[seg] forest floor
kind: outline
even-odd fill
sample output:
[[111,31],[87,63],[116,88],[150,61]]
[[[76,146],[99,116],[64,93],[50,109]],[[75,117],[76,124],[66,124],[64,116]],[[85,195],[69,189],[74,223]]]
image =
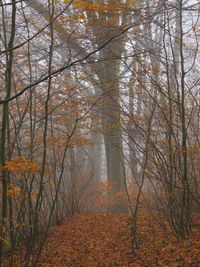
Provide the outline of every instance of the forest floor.
[[96,213],[94,214],[84,214],[76,215],[63,225],[58,227],[52,228],[46,243],[38,267],[94,267],[134,266],[149,267],[157,266],[174,267],[189,267],[191,266],[200,267],[200,228],[196,227],[190,237],[184,240],[179,240],[173,236],[168,227],[162,224],[162,220],[157,214],[156,218],[161,222],[155,222],[151,215],[146,213],[140,215],[138,222],[138,244],[139,248],[135,257],[131,253],[130,230],[130,220],[127,214],[119,213]]
[[[143,211],[138,218],[138,248],[137,253],[134,257],[131,250],[130,217],[125,213],[97,213],[79,214],[75,215],[61,226],[51,228],[45,243],[38,265],[38,267],[124,267],[128,266],[139,267],[200,267],[200,227],[195,227],[190,237],[184,240],[177,239],[166,224],[163,224],[164,221],[158,213],[153,215]],[[14,260],[14,267],[19,267],[23,265],[19,264]],[[193,222],[199,223],[199,216],[197,216]],[[7,267],[10,265],[4,265]]]

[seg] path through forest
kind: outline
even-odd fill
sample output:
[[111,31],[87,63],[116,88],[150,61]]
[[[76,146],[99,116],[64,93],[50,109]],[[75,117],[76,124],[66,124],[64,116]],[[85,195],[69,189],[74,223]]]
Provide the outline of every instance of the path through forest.
[[[176,239],[170,232],[167,226],[160,226],[152,219],[150,214],[146,213],[141,214],[138,222],[139,226],[139,239],[138,241],[139,249],[138,253],[134,258],[131,253],[130,234],[130,228],[128,216],[122,213],[98,213],[94,214],[88,214],[76,215],[65,224],[59,227],[52,228],[49,234],[39,265],[41,267],[63,267],[67,266],[74,267],[96,267],[133,266],[142,267],[146,266],[150,267],[157,266],[179,267],[184,266],[188,267],[193,266],[197,267],[200,266],[200,232],[197,227],[190,238],[184,241]],[[158,221],[162,222],[161,217]]]

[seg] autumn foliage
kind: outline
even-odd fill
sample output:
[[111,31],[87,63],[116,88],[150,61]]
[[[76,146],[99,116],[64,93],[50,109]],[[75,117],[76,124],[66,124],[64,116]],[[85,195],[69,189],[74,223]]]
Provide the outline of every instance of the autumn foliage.
[[0,267],[94,267],[138,266],[145,267],[157,266],[188,267],[193,266],[200,267],[199,221],[200,217],[200,113],[199,74],[200,51],[199,40],[200,18],[200,1],[164,0],[15,0],[5,1],[0,1],[0,223]]
[[[184,240],[176,239],[163,219],[158,213],[154,214],[147,212],[140,212],[138,223],[138,248],[137,253],[134,257],[132,253],[130,239],[131,235],[130,226],[130,216],[125,213],[108,213],[78,214],[69,219],[61,226],[51,228],[47,239],[39,262],[37,267],[95,267],[93,266],[101,267],[124,266],[142,267],[147,266],[154,267],[161,266],[159,267],[199,266],[200,262],[200,232],[198,227],[194,227],[192,235],[188,238]],[[12,257],[7,257],[5,262],[13,261],[13,267],[21,266],[19,254]],[[194,218],[197,223],[198,216]]]

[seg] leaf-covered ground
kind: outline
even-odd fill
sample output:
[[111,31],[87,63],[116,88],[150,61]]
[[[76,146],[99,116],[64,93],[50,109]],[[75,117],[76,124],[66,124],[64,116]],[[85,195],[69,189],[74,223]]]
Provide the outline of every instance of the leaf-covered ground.
[[200,228],[195,228],[190,238],[183,240],[177,240],[170,232],[167,226],[161,226],[154,221],[149,214],[141,214],[138,222],[139,226],[138,230],[139,232],[138,241],[139,249],[137,254],[134,258],[131,253],[130,230],[128,215],[121,213],[98,213],[94,214],[86,214],[76,215],[66,223],[59,227],[52,228],[46,243],[38,267],[45,267],[100,267],[129,266],[154,267],[152,266],[180,267],[184,266],[189,267],[191,266],[200,267]]

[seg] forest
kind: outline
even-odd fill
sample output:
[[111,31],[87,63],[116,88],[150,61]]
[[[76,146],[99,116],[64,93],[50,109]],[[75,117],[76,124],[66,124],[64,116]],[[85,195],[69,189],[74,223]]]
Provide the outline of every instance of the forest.
[[200,2],[195,0],[0,0],[0,267],[182,267],[200,267],[200,46]]

